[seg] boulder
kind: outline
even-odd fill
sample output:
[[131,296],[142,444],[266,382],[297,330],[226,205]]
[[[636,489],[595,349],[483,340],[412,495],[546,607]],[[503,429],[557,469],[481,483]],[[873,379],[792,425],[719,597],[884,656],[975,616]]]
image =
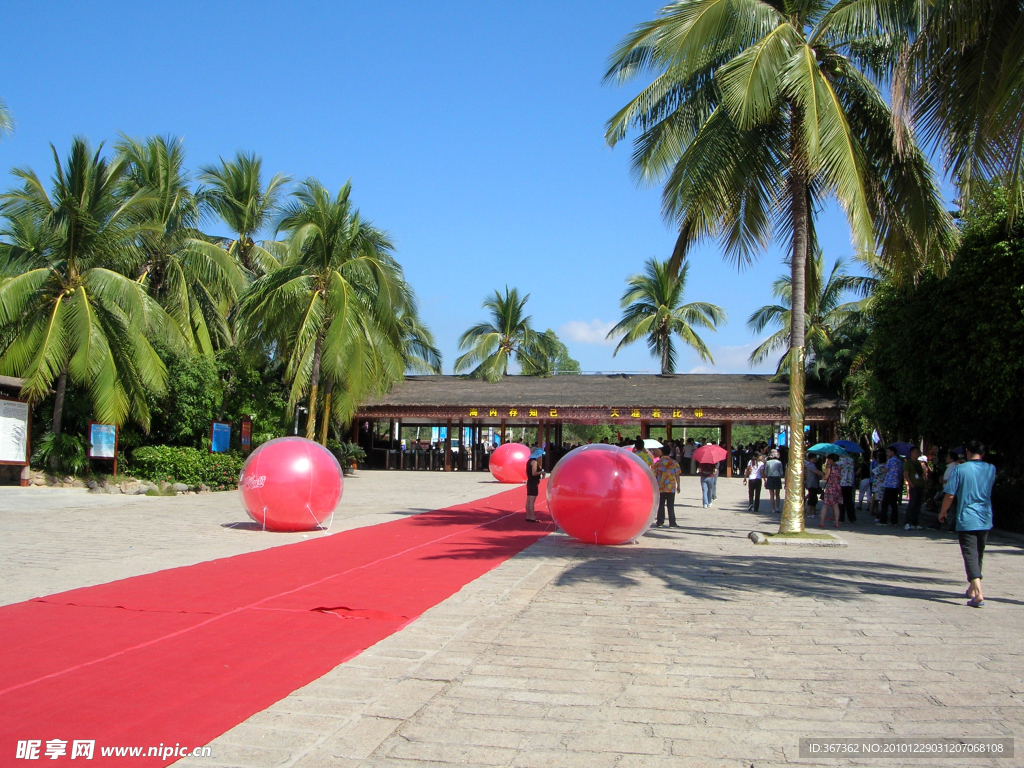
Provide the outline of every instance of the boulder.
[[97,489],[98,485],[97,481],[95,480],[90,479],[86,484],[89,490],[93,490]]
[[175,483],[171,486],[171,490],[177,493],[183,493],[189,490],[188,485],[181,483]]
[[138,495],[146,491],[142,484],[136,481],[126,481],[120,484],[121,492],[127,495]]

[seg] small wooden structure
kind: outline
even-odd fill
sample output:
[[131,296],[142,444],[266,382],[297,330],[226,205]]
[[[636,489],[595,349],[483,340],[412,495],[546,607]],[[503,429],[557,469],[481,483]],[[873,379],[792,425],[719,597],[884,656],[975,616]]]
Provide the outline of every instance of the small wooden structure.
[[[721,428],[723,446],[731,449],[733,424],[788,424],[789,415],[789,386],[768,376],[748,374],[679,374],[667,375],[593,374],[548,377],[508,376],[494,383],[462,376],[409,376],[385,396],[362,405],[354,417],[352,441],[359,442],[361,434],[374,434],[374,424],[387,419],[392,436],[403,427],[447,427],[446,447],[436,461],[448,472],[452,467],[451,437],[453,429],[473,428],[472,447],[480,445],[482,428],[498,427],[502,436],[509,427],[537,427],[541,442],[561,444],[563,424],[620,424],[647,438],[651,427],[664,427],[670,439],[674,428],[692,426]],[[821,390],[808,390],[805,400],[805,418],[819,438],[832,440],[846,404]],[[406,458],[403,452],[385,449],[385,468],[404,468]],[[456,459],[460,467],[481,465],[472,452],[466,452],[460,439]],[[424,458],[434,465],[435,451]],[[731,461],[726,462],[727,472],[731,473]],[[418,451],[413,460],[420,462]]]

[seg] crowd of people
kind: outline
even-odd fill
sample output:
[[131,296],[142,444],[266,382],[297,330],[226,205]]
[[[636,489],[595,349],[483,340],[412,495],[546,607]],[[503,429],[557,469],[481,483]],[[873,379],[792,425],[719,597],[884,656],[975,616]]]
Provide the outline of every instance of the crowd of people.
[[[877,526],[898,526],[901,501],[906,491],[905,530],[922,530],[921,513],[927,503],[939,511],[935,528],[947,524],[958,536],[968,584],[966,595],[970,607],[983,607],[982,563],[989,530],[993,524],[991,495],[996,473],[994,465],[984,461],[985,445],[973,440],[962,447],[946,451],[940,473],[936,447],[923,454],[918,446],[910,446],[904,458],[897,444],[860,455],[856,461],[847,452],[808,456],[805,461],[805,481],[800,494],[809,519],[817,518],[819,528],[830,522],[838,529],[843,522],[857,524],[857,512],[866,510]],[[695,439],[658,442],[637,438],[620,442],[651,467],[659,486],[659,505],[654,527],[679,528],[675,513],[675,498],[683,474],[699,476],[704,509],[711,508],[717,496],[717,479],[730,455],[720,462],[707,461]],[[763,443],[731,447],[734,472],[741,474],[748,491],[748,511],[760,511],[762,489],[767,491],[771,512],[781,515],[787,454],[784,448]],[[535,445],[528,464],[528,521],[536,522],[533,503],[538,492],[546,449]],[[579,446],[567,444],[547,446],[558,458]]]

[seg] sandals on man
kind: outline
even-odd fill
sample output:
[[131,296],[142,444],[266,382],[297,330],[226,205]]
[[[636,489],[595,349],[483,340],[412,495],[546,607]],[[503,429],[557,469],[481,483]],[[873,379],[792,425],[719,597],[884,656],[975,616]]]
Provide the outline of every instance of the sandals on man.
[[985,604],[985,600],[975,597],[968,601],[967,605],[970,607],[979,608],[983,607]]

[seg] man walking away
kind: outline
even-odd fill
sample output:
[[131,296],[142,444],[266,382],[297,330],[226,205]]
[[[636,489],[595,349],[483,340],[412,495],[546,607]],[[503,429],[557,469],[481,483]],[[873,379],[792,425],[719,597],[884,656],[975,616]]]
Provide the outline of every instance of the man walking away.
[[763,471],[765,488],[768,490],[772,511],[777,514],[781,514],[781,491],[785,469],[779,457],[779,452],[773,449],[770,453]]
[[909,490],[909,497],[905,530],[921,529],[919,522],[920,512],[922,507],[928,476],[927,466],[922,460],[920,451],[916,446],[911,449],[905,468],[905,477]]
[[668,512],[668,526],[674,528],[678,527],[674,510],[674,502],[681,470],[680,464],[669,456],[663,454],[661,450],[655,449],[651,452],[655,460],[653,469],[659,485],[659,506],[655,526],[660,527],[664,524],[666,507]]
[[886,474],[883,483],[884,490],[879,521],[876,525],[884,525],[888,516],[888,523],[892,526],[898,525],[898,519],[899,493],[902,487],[903,477],[903,466],[893,447],[889,447],[886,452],[887,460],[885,467]]
[[840,515],[840,522],[856,523],[856,514],[854,508],[854,489],[855,469],[853,459],[845,454],[841,454],[836,465],[839,472],[839,479],[842,504]]
[[968,606],[981,608],[985,604],[982,589],[982,561],[988,533],[992,526],[991,494],[996,474],[995,466],[983,461],[985,447],[980,441],[972,440],[964,446],[967,461],[954,469],[946,486],[939,522],[944,522],[955,499],[955,528],[957,532],[969,586],[966,594],[969,599]]
[[717,464],[711,463],[700,463],[697,468],[700,479],[703,503],[703,508],[710,508],[714,497],[714,488],[717,471]]

